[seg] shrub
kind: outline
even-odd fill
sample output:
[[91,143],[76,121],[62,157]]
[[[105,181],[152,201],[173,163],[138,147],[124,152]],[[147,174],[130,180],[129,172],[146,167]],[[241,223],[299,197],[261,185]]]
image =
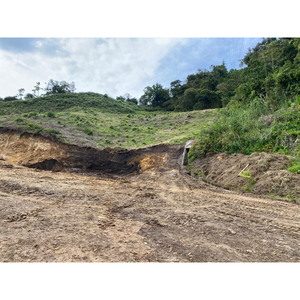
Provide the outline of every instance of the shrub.
[[300,174],[300,158],[298,157],[299,158],[295,158],[291,159],[291,166],[286,170],[293,173],[295,173]]
[[38,113],[36,112],[29,112],[28,115],[28,117],[37,117],[38,115]]
[[15,97],[17,96],[8,96],[4,98],[3,101],[10,101],[19,100]]
[[55,118],[56,117],[55,113],[51,112],[47,112],[46,116],[50,118]]
[[240,175],[241,177],[250,178],[251,178],[251,176],[250,171],[243,171]]
[[54,135],[55,136],[59,134],[60,134],[60,132],[56,130],[52,129],[48,129],[47,131],[50,135]]
[[19,123],[26,121],[23,119],[25,118],[20,117],[18,117],[14,120]]
[[94,135],[93,134],[93,131],[91,129],[87,128],[85,128],[84,131],[84,133],[90,136]]

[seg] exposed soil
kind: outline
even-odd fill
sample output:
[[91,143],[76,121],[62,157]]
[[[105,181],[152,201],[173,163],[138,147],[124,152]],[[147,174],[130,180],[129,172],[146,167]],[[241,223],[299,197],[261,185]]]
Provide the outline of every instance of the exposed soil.
[[0,130],[0,158],[10,164],[15,164],[43,170],[78,172],[99,171],[107,173],[119,174],[124,173],[132,173],[141,169],[146,170],[148,164],[152,167],[160,161],[164,161],[168,167],[174,167],[178,165],[180,156],[183,150],[183,145],[161,145],[135,150],[128,150],[120,148],[106,148],[102,150],[90,147],[82,147],[64,144],[56,140],[52,140],[40,135],[34,136],[31,134],[25,134],[21,136],[13,130]]
[[[237,154],[227,155],[225,153],[221,153],[202,160],[196,160],[189,165],[192,167],[190,172],[194,175],[201,177],[206,181],[224,188],[231,189],[236,189],[257,194],[266,195],[270,195],[282,197],[289,197],[293,199],[300,199],[300,175],[286,171],[290,164],[289,158],[285,155],[265,153],[254,153],[250,155]],[[240,176],[242,170],[250,172],[250,178]]]
[[[53,141],[47,141],[40,137],[28,137],[20,140],[15,133],[4,133],[0,142],[0,234],[0,262],[23,262],[27,261],[44,262],[178,262],[300,262],[300,206],[295,203],[263,197],[247,196],[212,186],[185,174],[180,169],[180,156],[181,146],[162,146],[135,151],[115,151],[118,168],[125,167],[126,171],[117,174],[108,168],[99,168],[102,157],[94,162],[95,169],[87,169],[91,159],[86,158],[81,169],[72,171],[73,165],[88,153],[96,153],[94,149],[73,150],[72,146],[63,146]],[[51,170],[30,169],[22,165],[38,164],[44,162]],[[98,152],[98,156],[107,155],[110,162],[112,149],[106,152]],[[16,143],[23,141],[23,150]],[[131,165],[136,166],[134,170],[126,169]]]

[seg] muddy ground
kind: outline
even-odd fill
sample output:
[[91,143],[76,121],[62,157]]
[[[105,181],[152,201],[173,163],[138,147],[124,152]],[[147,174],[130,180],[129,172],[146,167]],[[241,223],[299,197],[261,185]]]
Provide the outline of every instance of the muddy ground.
[[183,149],[181,145],[168,146],[164,145],[132,151],[111,149],[101,150],[64,145],[40,136],[20,136],[14,132],[1,132],[0,141],[0,262],[300,262],[300,207],[297,203],[274,199],[263,196],[251,196],[215,187],[188,175],[181,168],[181,154]]

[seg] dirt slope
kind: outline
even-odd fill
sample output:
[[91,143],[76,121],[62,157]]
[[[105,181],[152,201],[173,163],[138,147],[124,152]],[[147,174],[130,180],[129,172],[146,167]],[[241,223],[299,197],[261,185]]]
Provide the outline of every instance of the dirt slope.
[[[48,262],[202,262],[300,262],[300,206],[294,203],[263,198],[250,197],[210,186],[183,173],[180,169],[182,147],[165,145],[133,151],[107,149],[102,151],[90,148],[79,148],[74,146],[59,144],[41,137],[26,136],[21,139],[13,131],[0,134],[0,262],[21,262],[25,261]],[[53,170],[30,169],[22,165]]]
[[155,165],[158,167],[160,163],[164,162],[169,167],[176,167],[179,163],[179,158],[183,150],[183,145],[161,145],[135,150],[128,150],[120,148],[113,148],[100,149],[88,147],[81,147],[74,145],[68,145],[39,135],[25,134],[21,137],[15,130],[2,130],[0,132],[0,160],[6,161],[6,164],[15,164],[44,170],[76,172],[98,171],[117,174],[122,173],[131,173],[135,171],[144,170]]
[[[227,189],[236,189],[257,194],[266,195],[270,195],[282,197],[288,197],[296,200],[300,200],[300,175],[286,171],[290,164],[290,160],[287,156],[279,154],[263,153],[254,153],[250,155],[236,154],[226,155],[224,152],[201,160],[196,160],[190,164],[191,172],[194,175],[204,177],[206,181]],[[239,176],[242,170],[249,172],[250,178]]]

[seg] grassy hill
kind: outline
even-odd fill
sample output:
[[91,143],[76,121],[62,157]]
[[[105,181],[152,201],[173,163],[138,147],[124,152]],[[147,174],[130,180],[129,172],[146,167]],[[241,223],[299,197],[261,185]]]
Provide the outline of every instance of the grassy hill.
[[194,137],[212,121],[215,114],[214,110],[186,112],[173,112],[153,111],[131,103],[113,99],[96,93],[75,93],[73,94],[63,94],[47,96],[24,101],[20,100],[0,103],[0,126],[19,130],[21,132],[30,132],[35,134],[52,135],[67,143],[76,144],[80,146],[136,148],[165,143],[175,144],[184,142]]

